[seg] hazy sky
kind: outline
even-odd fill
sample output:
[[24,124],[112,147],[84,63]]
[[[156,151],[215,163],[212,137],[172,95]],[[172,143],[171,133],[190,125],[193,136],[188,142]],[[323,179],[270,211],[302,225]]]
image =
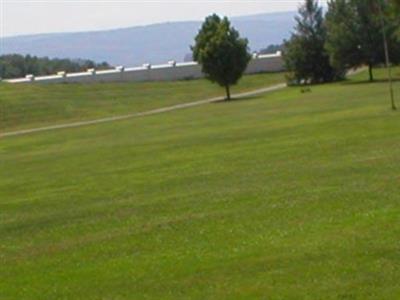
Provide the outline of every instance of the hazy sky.
[[95,30],[107,29],[179,20],[198,20],[213,12],[223,15],[232,16],[281,11],[296,10],[301,0],[177,0],[173,1],[167,0],[68,0],[0,0],[0,36],[5,36],[38,33]]

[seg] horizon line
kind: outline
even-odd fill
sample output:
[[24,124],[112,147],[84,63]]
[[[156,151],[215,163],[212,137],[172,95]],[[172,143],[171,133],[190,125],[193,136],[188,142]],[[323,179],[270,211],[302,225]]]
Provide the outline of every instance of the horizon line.
[[[85,29],[77,31],[60,31],[48,32],[28,33],[24,34],[6,35],[0,36],[0,39],[17,38],[33,36],[57,35],[70,34],[92,33],[105,32],[135,28],[147,27],[151,26],[162,25],[172,23],[200,22],[205,18],[202,19],[196,19],[163,21],[159,22],[142,24],[127,26],[106,28],[102,29],[92,29],[94,30],[89,29],[85,30]],[[233,19],[250,17],[254,16],[269,15],[274,15],[286,13],[296,13],[296,10],[283,10],[279,11],[269,12],[264,12],[253,14],[236,15],[232,16],[227,16],[232,20]]]

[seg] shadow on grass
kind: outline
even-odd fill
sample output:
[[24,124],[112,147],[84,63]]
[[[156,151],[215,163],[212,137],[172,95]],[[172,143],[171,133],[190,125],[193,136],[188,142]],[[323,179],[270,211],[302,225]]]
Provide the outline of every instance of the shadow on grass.
[[242,101],[246,101],[258,99],[261,96],[257,95],[252,96],[236,97],[232,97],[230,100],[223,99],[213,102],[216,104],[222,104],[226,103],[226,104],[234,102]]

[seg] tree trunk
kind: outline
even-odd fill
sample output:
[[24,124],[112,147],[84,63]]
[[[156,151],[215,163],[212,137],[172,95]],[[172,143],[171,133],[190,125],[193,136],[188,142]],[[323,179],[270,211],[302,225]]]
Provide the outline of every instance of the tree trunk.
[[225,85],[226,95],[226,100],[231,100],[230,90],[230,86],[229,85]]
[[370,82],[373,82],[374,80],[373,72],[373,68],[372,64],[370,64],[368,65],[369,71],[369,78]]

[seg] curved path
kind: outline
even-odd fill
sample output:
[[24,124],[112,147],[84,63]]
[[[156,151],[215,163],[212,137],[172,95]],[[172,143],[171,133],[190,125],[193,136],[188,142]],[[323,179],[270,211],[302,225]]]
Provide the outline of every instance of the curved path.
[[[56,125],[52,125],[44,127],[33,128],[15,131],[0,133],[0,138],[5,137],[16,136],[39,132],[52,130],[78,127],[96,124],[116,121],[139,117],[157,114],[185,108],[192,107],[219,101],[223,100],[222,96],[209,99],[186,103],[174,105],[152,110],[124,115],[103,118],[86,121],[75,122]],[[253,96],[270,92],[285,88],[286,87],[285,83],[275,85],[255,90],[248,92],[241,93],[233,95],[234,98],[239,98]]]

